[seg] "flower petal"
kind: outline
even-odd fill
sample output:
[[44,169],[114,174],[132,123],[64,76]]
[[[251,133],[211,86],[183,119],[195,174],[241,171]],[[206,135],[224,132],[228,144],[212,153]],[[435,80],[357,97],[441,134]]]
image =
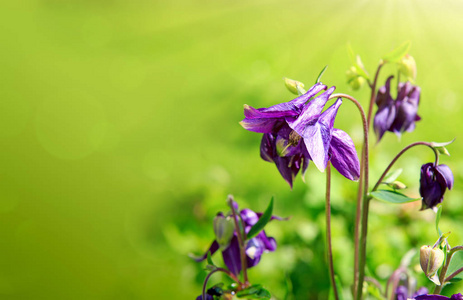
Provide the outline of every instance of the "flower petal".
[[241,266],[240,251],[238,240],[236,236],[236,234],[232,239],[230,244],[228,248],[225,249],[222,253],[224,262],[227,267],[233,274],[238,275],[241,270]]
[[244,129],[255,132],[262,133],[270,133],[274,131],[274,128],[278,127],[279,123],[280,125],[283,120],[282,119],[274,118],[260,118],[254,119],[244,118],[240,123],[240,124]]
[[453,174],[451,170],[447,165],[443,164],[436,166],[437,171],[440,173],[445,181],[445,185],[446,185],[448,189],[452,189],[454,183],[454,179]]
[[269,162],[274,162],[273,156],[274,158],[275,154],[275,147],[274,143],[275,143],[273,135],[271,134],[265,133],[267,134],[264,134],[261,141],[260,150],[260,154],[262,159]]
[[334,121],[337,112],[342,102],[339,98],[336,102],[321,114],[317,122],[311,125],[307,124],[302,135],[305,145],[310,156],[314,163],[320,171],[324,172],[329,158],[329,151]]
[[359,179],[360,173],[360,165],[355,146],[352,140],[348,134],[343,131],[339,129],[334,129],[332,133],[332,137],[330,146],[331,162],[334,167],[345,177],[350,180],[355,181]]
[[211,256],[219,249],[219,245],[217,241],[215,239],[207,251],[201,256],[189,256],[195,260],[195,261],[200,262],[206,259],[209,252],[211,252]]

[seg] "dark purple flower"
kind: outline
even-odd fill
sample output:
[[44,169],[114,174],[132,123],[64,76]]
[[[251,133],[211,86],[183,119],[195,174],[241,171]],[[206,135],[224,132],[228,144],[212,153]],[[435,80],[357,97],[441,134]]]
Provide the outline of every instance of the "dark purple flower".
[[390,82],[393,76],[390,76],[387,80],[385,85],[379,89],[376,99],[376,103],[378,107],[374,120],[373,126],[379,141],[386,131],[393,132],[400,137],[401,133],[405,131],[412,132],[415,127],[415,122],[421,119],[417,113],[420,97],[420,88],[412,85],[408,82],[404,83],[399,83],[398,90],[398,94],[396,100],[393,99],[390,92]]
[[[274,238],[267,236],[264,230],[263,230],[254,237],[248,240],[246,244],[246,249],[245,249],[248,269],[258,264],[263,253],[272,251],[272,252],[276,250],[276,242]],[[241,270],[241,262],[240,249],[236,231],[235,231],[228,247],[222,250],[222,254],[224,262],[227,267],[232,273],[237,275]],[[248,233],[252,226],[257,223],[262,214],[261,213],[257,213],[249,209],[244,209],[239,212],[243,221],[246,233]],[[215,239],[210,247],[203,256],[194,259],[199,262],[207,258],[207,252],[214,254],[220,247],[217,241]],[[281,217],[272,216],[272,219],[283,220]],[[234,207],[238,210],[237,202],[233,202]]]
[[396,300],[406,300],[412,298],[410,297],[415,297],[420,295],[424,295],[428,293],[428,291],[427,289],[423,287],[419,289],[418,289],[412,296],[410,292],[409,294],[409,290],[406,286],[402,285],[397,288],[395,293],[396,295]]
[[448,166],[443,164],[436,166],[432,163],[426,163],[421,168],[420,187],[419,191],[422,198],[422,209],[432,208],[442,202],[444,194],[447,188],[452,189],[454,180],[452,172]]
[[293,181],[300,169],[304,175],[310,160],[313,160],[319,170],[324,171],[329,160],[342,175],[351,180],[358,180],[360,167],[355,147],[351,139],[344,131],[333,128],[335,116],[342,102],[340,98],[331,106],[322,113],[325,105],[335,88],[333,87],[311,100],[318,92],[327,88],[319,83],[314,86],[305,94],[289,102],[273,106],[269,108],[255,109],[245,105],[245,119],[240,123],[244,128],[252,131],[264,133],[261,144],[261,156],[264,160],[275,163],[283,178],[292,186]]
[[439,295],[424,295],[418,296],[412,299],[421,300],[444,300],[448,299],[453,300],[463,300],[463,295],[460,293],[459,293],[451,296],[450,298],[445,296]]

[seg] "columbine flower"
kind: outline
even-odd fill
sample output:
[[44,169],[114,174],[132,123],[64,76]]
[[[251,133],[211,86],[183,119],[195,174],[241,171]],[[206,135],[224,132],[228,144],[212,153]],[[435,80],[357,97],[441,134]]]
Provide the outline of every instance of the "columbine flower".
[[420,194],[422,197],[422,210],[434,207],[443,201],[443,197],[445,192],[447,188],[452,189],[454,180],[452,172],[448,166],[443,164],[436,166],[432,163],[426,163],[421,168],[420,189]]
[[[246,251],[245,249],[248,269],[258,264],[263,253],[272,251],[272,252],[276,250],[276,242],[274,238],[267,236],[264,230],[263,230],[254,237],[248,240],[246,244]],[[241,270],[241,262],[240,249],[236,231],[235,231],[228,246],[223,249],[221,249],[224,262],[227,267],[233,274],[238,275]],[[252,226],[257,223],[262,214],[261,213],[257,213],[249,209],[244,209],[240,211],[241,220],[243,220],[245,232],[248,233]],[[214,254],[220,247],[219,243],[215,239],[210,247],[203,256],[194,259],[199,262],[207,258],[207,252]],[[281,217],[272,216],[272,219],[283,220]],[[238,211],[238,205],[233,201],[234,208]],[[217,214],[222,216],[222,213]]]
[[411,298],[412,297],[416,297],[422,295],[424,295],[428,293],[428,290],[424,287],[423,287],[419,289],[412,295],[411,294],[406,286],[402,285],[397,288],[395,293],[396,295],[396,300],[406,300]]
[[450,298],[445,296],[439,295],[424,295],[418,296],[412,299],[419,300],[444,300],[448,299],[453,300],[463,300],[463,295],[460,293],[459,293],[451,296]]
[[355,147],[350,137],[344,131],[333,128],[335,116],[342,102],[339,98],[334,104],[322,113],[324,106],[336,87],[332,87],[306,104],[305,102],[327,87],[318,83],[311,88],[307,93],[287,103],[284,103],[267,108],[256,109],[245,105],[245,118],[240,124],[247,130],[264,133],[261,144],[261,156],[264,160],[275,163],[282,176],[292,186],[294,178],[301,168],[303,175],[307,168],[309,160],[313,160],[319,170],[324,171],[329,160],[342,175],[351,180],[357,180],[359,176],[359,163]]
[[386,131],[394,132],[400,138],[401,133],[405,131],[412,132],[415,127],[415,122],[421,119],[417,113],[420,97],[420,88],[412,85],[408,82],[404,83],[399,83],[399,88],[397,97],[394,101],[390,93],[390,82],[393,76],[390,76],[387,80],[385,85],[379,89],[376,101],[378,108],[377,112],[374,118],[374,122],[373,126],[379,141]]

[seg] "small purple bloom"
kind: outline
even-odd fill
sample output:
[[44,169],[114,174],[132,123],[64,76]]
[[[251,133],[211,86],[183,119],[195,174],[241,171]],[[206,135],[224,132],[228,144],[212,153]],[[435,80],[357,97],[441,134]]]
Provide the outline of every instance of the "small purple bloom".
[[[252,267],[258,264],[260,261],[262,254],[266,252],[272,252],[276,250],[276,242],[274,238],[267,236],[264,230],[263,230],[254,237],[247,241],[245,250],[248,268]],[[240,249],[236,231],[235,231],[230,243],[226,248],[222,250],[222,254],[224,262],[227,267],[233,274],[238,275],[241,270],[241,262]],[[248,233],[252,226],[257,223],[257,222],[262,215],[261,213],[257,213],[249,209],[244,209],[239,212],[244,224],[245,232]],[[207,258],[207,253],[209,252],[213,254],[220,248],[218,242],[215,240],[203,256],[194,259],[199,262]],[[272,219],[283,220],[281,217],[272,216]],[[237,210],[239,209],[235,201],[233,204]]]
[[247,130],[264,133],[261,144],[261,156],[264,160],[275,163],[283,178],[292,186],[294,178],[301,169],[303,176],[311,159],[320,171],[324,171],[329,160],[342,175],[351,180],[358,180],[360,171],[360,166],[355,147],[351,139],[344,131],[333,128],[335,116],[342,102],[340,98],[331,106],[322,113],[325,105],[336,87],[332,87],[310,101],[318,92],[327,88],[319,82],[311,88],[307,93],[289,102],[276,105],[269,108],[256,109],[245,105],[245,118],[240,124]]
[[452,172],[448,166],[443,164],[436,166],[432,163],[428,163],[421,166],[420,188],[419,190],[422,197],[422,209],[432,208],[442,202],[444,194],[447,188],[452,190],[454,179]]
[[398,94],[396,100],[393,99],[390,92],[390,82],[393,76],[390,76],[387,80],[385,85],[379,89],[376,99],[376,103],[378,107],[373,124],[379,142],[386,131],[394,132],[398,136],[400,137],[401,133],[405,131],[412,132],[415,127],[415,122],[421,119],[417,113],[420,97],[420,88],[412,85],[408,82],[404,83],[399,83],[398,90]]
[[428,291],[426,288],[422,287],[416,291],[412,296],[411,293],[407,287],[403,285],[402,285],[397,288],[395,293],[396,295],[396,300],[406,300],[411,298],[412,297],[416,297],[420,295],[424,295],[428,293]]
[[451,296],[450,298],[445,296],[439,295],[424,295],[418,296],[412,299],[419,300],[444,300],[448,299],[453,300],[463,300],[463,295],[460,293],[459,293]]

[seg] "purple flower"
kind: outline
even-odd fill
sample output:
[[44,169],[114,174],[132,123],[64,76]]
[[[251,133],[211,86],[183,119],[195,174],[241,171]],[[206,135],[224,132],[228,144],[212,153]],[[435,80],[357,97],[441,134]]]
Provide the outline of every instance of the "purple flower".
[[[263,230],[257,234],[258,235],[246,241],[246,250],[245,250],[248,268],[255,266],[259,263],[263,253],[272,251],[272,252],[276,250],[276,242],[274,238],[267,236],[264,230]],[[233,274],[238,275],[241,270],[241,260],[239,243],[236,230],[228,246],[222,250],[222,254],[224,262],[227,267]],[[257,223],[257,222],[262,215],[261,213],[257,213],[249,209],[244,209],[240,211],[241,220],[242,218],[245,230],[247,234],[252,226]],[[218,241],[214,240],[210,247],[203,256],[194,259],[199,262],[207,258],[207,252],[214,254],[220,247]],[[272,219],[283,220],[281,217],[272,216]],[[233,201],[236,210],[238,210],[238,205]],[[219,213],[220,216],[223,213]]]
[[386,131],[394,132],[398,136],[400,137],[401,133],[405,131],[412,132],[415,127],[415,122],[421,119],[417,113],[420,97],[420,88],[412,85],[408,82],[404,83],[399,83],[398,95],[394,101],[390,93],[390,82],[393,76],[390,76],[387,80],[385,85],[379,89],[376,99],[376,103],[378,107],[373,124],[379,142]]
[[410,292],[409,294],[409,290],[406,286],[402,285],[397,288],[395,293],[396,295],[396,300],[406,300],[411,298],[409,297],[415,297],[420,295],[424,295],[428,293],[428,290],[424,287],[418,289],[412,296]]
[[360,167],[356,151],[351,138],[344,131],[333,128],[335,116],[342,102],[340,98],[331,106],[322,113],[325,105],[335,88],[333,87],[311,100],[319,91],[326,89],[324,85],[317,83],[307,93],[289,102],[276,105],[269,108],[256,109],[245,105],[245,118],[240,124],[247,130],[264,133],[261,144],[261,156],[264,160],[275,163],[282,176],[292,186],[293,179],[301,169],[304,174],[311,159],[320,171],[324,171],[329,160],[342,175],[351,180],[358,180]]
[[453,300],[463,300],[463,295],[460,293],[459,293],[451,296],[450,298],[445,296],[439,295],[424,295],[418,296],[412,299],[421,300],[444,300],[448,299]]
[[444,194],[447,188],[452,189],[454,180],[452,172],[448,166],[443,164],[436,166],[432,163],[428,163],[421,166],[420,188],[419,190],[422,197],[422,209],[432,208],[442,202]]

